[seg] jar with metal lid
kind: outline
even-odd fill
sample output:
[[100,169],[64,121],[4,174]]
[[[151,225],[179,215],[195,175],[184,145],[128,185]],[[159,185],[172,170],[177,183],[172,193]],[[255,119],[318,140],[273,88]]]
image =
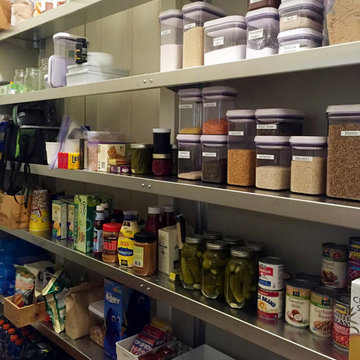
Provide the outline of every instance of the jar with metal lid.
[[237,236],[229,235],[224,235],[222,239],[223,242],[227,244],[227,245],[231,247],[236,246],[245,246],[245,242],[244,241],[241,237]]
[[231,258],[226,266],[225,275],[225,288],[224,292],[226,301],[230,307],[238,309],[242,308],[246,302],[250,302],[252,298],[255,298],[257,288],[256,283],[256,266],[252,256],[252,253],[250,249],[245,247],[233,247],[231,250]]
[[200,135],[190,135],[180,134],[177,136],[178,146],[178,178],[190,180],[196,180],[201,179],[201,163],[202,157],[201,150]]
[[178,172],[178,149],[177,144],[172,144],[171,147],[171,152],[172,166],[172,170],[171,175],[173,176],[177,176]]
[[131,144],[131,170],[132,174],[139,175],[147,175],[151,174],[152,156],[152,144]]
[[205,241],[212,240],[220,240],[222,239],[222,235],[221,233],[216,231],[211,231],[207,230],[203,232],[204,239]]
[[221,241],[215,241],[208,241],[206,245],[206,250],[203,257],[202,268],[202,276],[201,289],[202,295],[208,298],[215,299],[219,298],[223,295],[224,289],[224,280],[225,268],[228,262],[229,258],[229,248],[226,244]]
[[178,94],[179,98],[179,134],[189,134],[202,135],[202,107],[203,103],[201,90],[196,88],[192,88],[190,89],[183,89],[179,90]]
[[145,276],[149,276],[153,275],[156,271],[157,267],[157,247],[156,234],[149,232],[137,232],[134,237],[134,258],[133,267],[135,275]]
[[171,154],[155,154],[154,152],[153,156],[152,167],[152,171],[155,176],[170,176],[172,172],[173,165],[171,157]]
[[103,242],[102,261],[110,263],[118,263],[118,240],[119,234],[122,224],[120,223],[107,223],[103,225]]
[[180,279],[184,288],[192,290],[201,288],[201,273],[202,261],[204,249],[203,235],[196,234],[185,238],[185,242],[181,250],[180,271]]

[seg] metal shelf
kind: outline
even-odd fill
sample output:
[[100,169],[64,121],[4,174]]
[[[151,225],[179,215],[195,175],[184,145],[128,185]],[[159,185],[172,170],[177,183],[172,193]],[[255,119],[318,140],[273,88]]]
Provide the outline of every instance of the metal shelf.
[[[66,241],[53,241],[48,233],[33,233],[22,230],[13,230],[0,227],[0,229],[41,247],[89,269],[142,292],[155,299],[160,300],[185,312],[244,339],[254,343],[285,358],[296,360],[302,360],[307,357],[313,360],[347,360],[347,355],[335,349],[329,339],[320,338],[313,335],[306,329],[298,329],[286,324],[283,320],[276,322],[270,322],[260,319],[254,314],[231,309],[225,304],[218,301],[205,299],[200,293],[183,289],[181,285],[170,281],[166,275],[159,273],[155,276],[148,278],[144,278],[134,275],[132,271],[123,269],[118,266],[105,263],[90,256],[69,248]],[[48,337],[53,341],[53,337]]]
[[234,186],[205,184],[200,181],[191,181],[179,180],[175,177],[169,178],[163,178],[117,175],[105,173],[93,172],[85,170],[71,170],[57,169],[51,170],[48,166],[31,164],[31,173],[44,176],[101,185],[118,188],[155,194],[225,206],[268,214],[333,225],[356,229],[359,229],[360,202],[337,200],[325,197],[307,196],[286,192],[266,191],[253,188],[243,188]]

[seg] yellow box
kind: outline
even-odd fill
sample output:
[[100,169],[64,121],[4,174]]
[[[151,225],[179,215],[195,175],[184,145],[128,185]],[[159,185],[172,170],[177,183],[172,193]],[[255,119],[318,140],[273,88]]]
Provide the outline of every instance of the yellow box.
[[79,169],[80,167],[80,153],[68,153],[68,169]]

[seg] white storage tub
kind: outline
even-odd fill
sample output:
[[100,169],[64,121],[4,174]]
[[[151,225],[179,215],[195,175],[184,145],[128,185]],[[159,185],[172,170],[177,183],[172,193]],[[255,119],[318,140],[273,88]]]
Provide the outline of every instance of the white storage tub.
[[174,360],[228,360],[235,360],[235,359],[205,344],[198,347],[186,353],[175,358]]
[[302,28],[300,29],[296,29],[285,31],[280,33],[278,37],[279,47],[279,53],[281,54],[300,51],[323,46],[322,45],[323,39],[323,34],[314,30],[306,28]]

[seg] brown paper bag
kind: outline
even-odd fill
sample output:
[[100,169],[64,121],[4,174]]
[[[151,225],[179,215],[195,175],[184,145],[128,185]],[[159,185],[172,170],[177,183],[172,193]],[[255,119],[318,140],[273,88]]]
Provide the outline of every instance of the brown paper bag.
[[30,195],[27,207],[26,209],[24,205],[25,199],[23,195],[16,195],[15,197],[11,195],[7,195],[3,193],[0,193],[0,225],[13,229],[21,229],[28,228],[29,224],[31,205],[31,197]]
[[74,340],[90,334],[90,327],[94,326],[95,320],[90,317],[88,308],[90,304],[96,301],[102,300],[104,296],[103,284],[95,283],[84,283],[79,286],[71,288],[65,300],[66,311],[65,322],[66,334]]
[[9,0],[0,0],[0,29],[7,29],[10,27],[11,15],[11,4]]

